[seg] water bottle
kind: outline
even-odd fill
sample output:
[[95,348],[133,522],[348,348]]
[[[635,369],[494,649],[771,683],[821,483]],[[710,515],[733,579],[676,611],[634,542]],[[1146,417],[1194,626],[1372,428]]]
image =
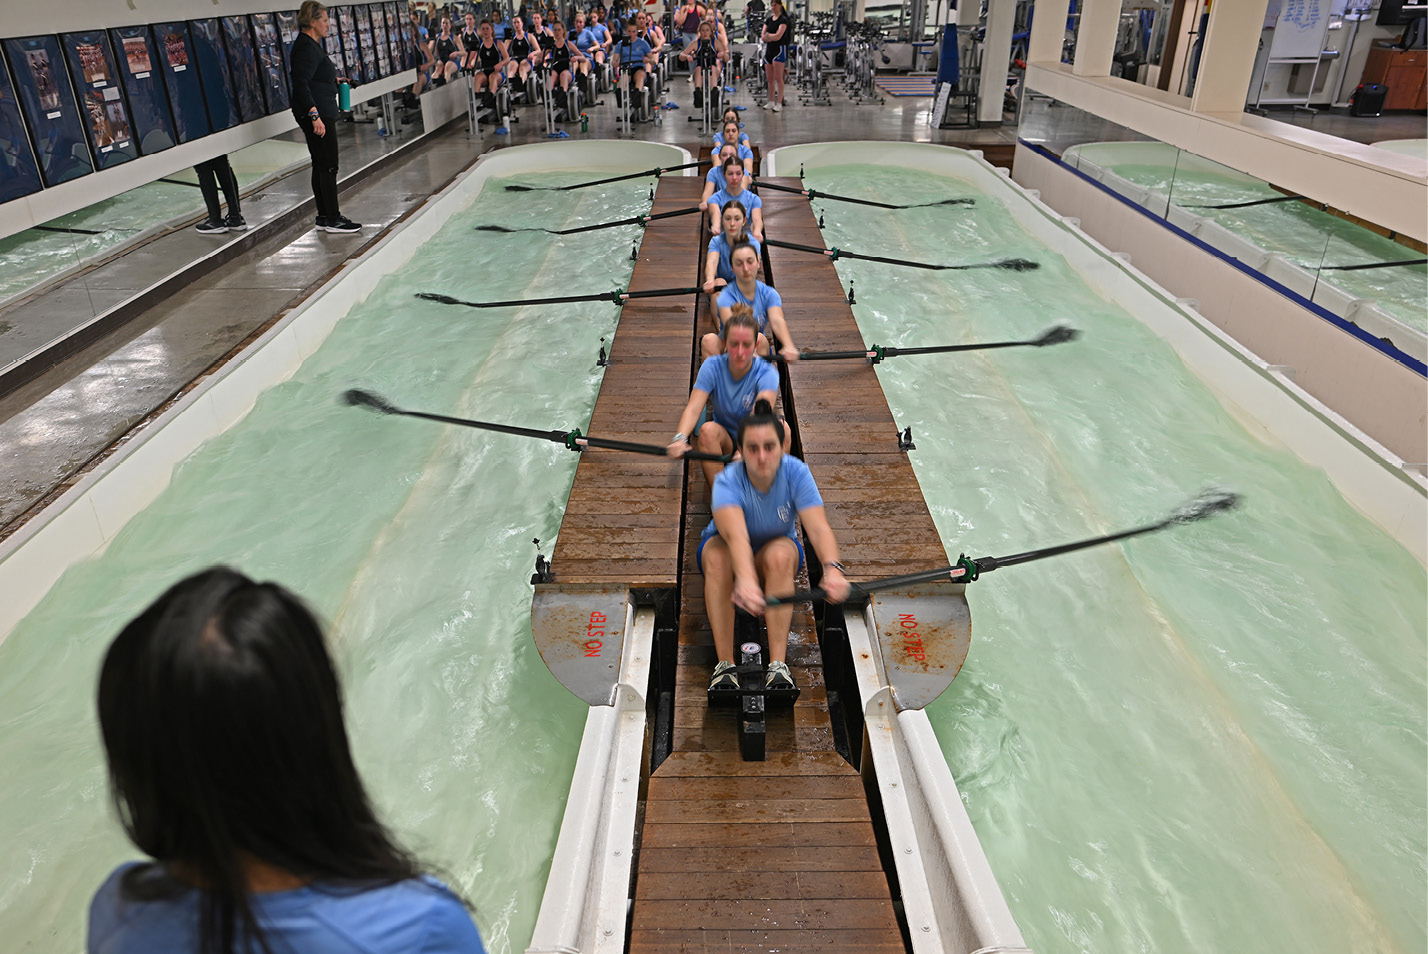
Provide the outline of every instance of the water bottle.
[[376,115],[376,130],[379,137],[384,137],[388,135],[388,131],[385,119],[384,110],[379,110]]
[[350,84],[346,81],[338,83],[339,105],[339,110],[346,112],[351,112],[351,91]]
[[586,113],[582,112],[580,116],[581,122],[581,133],[588,133],[588,117]]

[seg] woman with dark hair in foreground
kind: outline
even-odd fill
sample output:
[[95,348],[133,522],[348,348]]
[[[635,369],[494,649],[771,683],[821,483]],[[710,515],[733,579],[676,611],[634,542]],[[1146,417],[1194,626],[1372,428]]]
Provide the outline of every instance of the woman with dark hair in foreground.
[[205,954],[379,952],[481,954],[483,944],[461,900],[422,870],[376,818],[352,759],[343,720],[339,684],[317,622],[297,597],[274,583],[259,584],[228,568],[214,568],[180,581],[125,627],[108,650],[99,679],[98,710],[116,807],[130,840],[153,860],[121,865],[99,889],[90,907],[89,953],[190,952]]

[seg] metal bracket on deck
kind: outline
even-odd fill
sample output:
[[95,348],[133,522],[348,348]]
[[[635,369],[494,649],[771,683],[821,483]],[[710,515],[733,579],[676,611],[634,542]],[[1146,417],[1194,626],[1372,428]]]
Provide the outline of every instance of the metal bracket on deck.
[[899,709],[921,709],[938,697],[950,684],[964,663],[970,644],[970,616],[964,593],[965,584],[928,583],[893,591],[879,591],[872,594],[869,609],[877,636],[885,674]]
[[628,586],[624,584],[571,584],[537,583],[532,606],[532,631],[537,646],[548,668],[565,687],[590,705],[612,705],[622,654],[633,606]]

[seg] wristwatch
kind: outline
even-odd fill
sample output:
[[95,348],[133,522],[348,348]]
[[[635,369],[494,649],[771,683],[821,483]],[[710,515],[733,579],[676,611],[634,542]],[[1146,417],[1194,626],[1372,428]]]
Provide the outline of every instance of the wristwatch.
[[847,570],[845,565],[838,561],[829,561],[826,565],[829,567],[836,569],[841,573],[846,574]]

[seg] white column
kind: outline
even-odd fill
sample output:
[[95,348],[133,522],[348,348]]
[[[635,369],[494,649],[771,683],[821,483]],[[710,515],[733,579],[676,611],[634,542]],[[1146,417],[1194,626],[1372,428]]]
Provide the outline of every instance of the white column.
[[1076,38],[1075,54],[1072,71],[1077,76],[1108,76],[1114,51],[1121,8],[1121,0],[1086,0],[1082,7]]
[[988,17],[978,89],[978,122],[984,125],[998,125],[1002,122],[1004,96],[1010,56],[1012,35],[1015,16],[1016,0],[988,0]]
[[1066,20],[1069,8],[1069,0],[1037,0],[1033,9],[1032,25],[1028,48],[1028,63],[1059,63],[1064,45]]
[[974,28],[979,25],[980,15],[980,0],[957,0],[957,22],[960,32],[967,28]]
[[1211,5],[1204,47],[1201,55],[1191,106],[1195,112],[1242,112],[1245,105],[1267,7],[1267,0],[1237,0],[1237,2],[1218,2]]

